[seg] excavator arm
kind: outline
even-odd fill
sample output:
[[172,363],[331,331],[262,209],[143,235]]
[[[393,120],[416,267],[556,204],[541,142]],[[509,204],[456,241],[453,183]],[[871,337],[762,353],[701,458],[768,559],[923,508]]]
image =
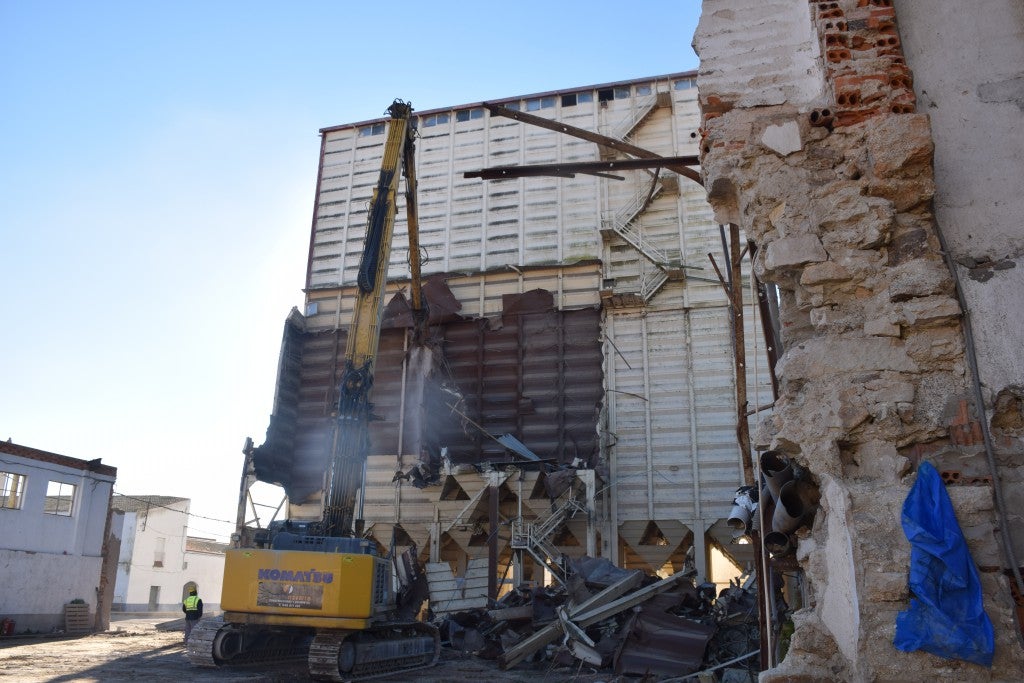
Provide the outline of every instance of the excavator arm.
[[338,391],[337,413],[325,481],[324,500],[320,532],[324,536],[351,536],[355,513],[356,497],[363,481],[363,466],[369,450],[368,426],[372,409],[370,398],[379,343],[385,288],[397,207],[396,200],[400,175],[405,175],[411,275],[411,301],[415,323],[413,337],[418,342],[424,336],[426,313],[420,282],[420,257],[415,169],[415,130],[411,121],[412,105],[396,99],[388,110],[390,116],[379,178],[371,199],[365,241],[357,278],[357,296],[349,329],[343,371]]

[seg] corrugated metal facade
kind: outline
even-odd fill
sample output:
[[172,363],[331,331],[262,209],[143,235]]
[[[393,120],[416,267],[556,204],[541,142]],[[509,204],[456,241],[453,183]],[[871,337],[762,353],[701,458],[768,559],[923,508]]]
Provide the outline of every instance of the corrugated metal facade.
[[[722,237],[700,186],[673,173],[623,172],[624,182],[590,176],[485,181],[464,178],[462,173],[492,166],[600,160],[598,145],[488,113],[481,106],[419,112],[417,166],[424,274],[442,275],[460,310],[443,327],[446,360],[466,396],[466,408],[492,433],[510,432],[536,451],[566,461],[575,451],[606,469],[600,553],[612,557],[651,557],[649,545],[670,545],[662,554],[676,560],[690,542],[687,528],[704,530],[726,515],[741,475],[735,425],[734,367],[726,299],[707,256],[712,252],[724,264]],[[369,201],[379,170],[385,120],[326,129],[310,250],[297,449],[323,450],[319,426],[301,421],[318,410],[321,423],[328,414],[351,305],[346,289],[353,284],[360,257]],[[693,75],[688,73],[505,100],[504,105],[610,136],[628,135],[631,143],[667,156],[697,154],[699,116]],[[369,523],[401,520],[412,538],[431,528],[438,497],[392,482],[399,447],[395,424],[375,426],[365,513]],[[383,335],[374,400],[380,410],[401,410],[405,337],[397,328]],[[553,312],[501,321],[505,305],[533,289],[549,294]],[[400,201],[389,275],[399,281],[408,277],[403,197]],[[771,402],[770,384],[762,345],[759,371],[747,367],[752,405]],[[651,260],[681,262],[689,277],[666,279]],[[760,325],[747,308],[748,354],[753,354]],[[304,483],[315,489],[320,463],[308,465]],[[410,453],[407,421],[402,427],[405,457]],[[455,443],[455,429],[444,425],[443,439]],[[649,521],[656,520],[659,538],[652,541]],[[636,237],[623,239],[624,227]],[[387,299],[403,286],[395,283]]]

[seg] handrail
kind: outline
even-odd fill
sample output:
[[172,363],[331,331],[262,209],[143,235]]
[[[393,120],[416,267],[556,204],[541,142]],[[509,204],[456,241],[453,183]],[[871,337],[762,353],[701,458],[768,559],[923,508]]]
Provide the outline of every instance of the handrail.
[[607,135],[617,139],[624,140],[649,113],[657,106],[658,100],[658,93],[653,91],[651,94],[635,99],[635,105],[628,116],[611,126]]

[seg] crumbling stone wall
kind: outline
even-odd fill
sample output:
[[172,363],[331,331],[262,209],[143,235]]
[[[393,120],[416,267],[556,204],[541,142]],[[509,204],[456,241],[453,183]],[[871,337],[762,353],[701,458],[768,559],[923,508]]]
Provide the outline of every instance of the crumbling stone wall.
[[[1024,665],[1011,594],[997,538],[990,477],[986,469],[954,281],[943,257],[933,210],[932,138],[928,116],[918,112],[891,0],[839,0],[811,3],[706,0],[694,44],[701,59],[699,85],[703,116],[701,154],[706,188],[719,221],[738,223],[757,246],[755,272],[780,287],[784,354],[779,361],[780,395],[773,415],[757,430],[757,447],[778,449],[810,470],[821,484],[822,506],[812,530],[801,539],[797,556],[810,584],[811,605],[794,616],[796,628],[787,658],[761,680],[1018,680]],[[992,670],[921,653],[901,653],[892,646],[896,614],[908,606],[909,547],[900,524],[900,510],[922,457],[943,471],[959,520],[982,575],[985,605],[996,631],[996,658]]]

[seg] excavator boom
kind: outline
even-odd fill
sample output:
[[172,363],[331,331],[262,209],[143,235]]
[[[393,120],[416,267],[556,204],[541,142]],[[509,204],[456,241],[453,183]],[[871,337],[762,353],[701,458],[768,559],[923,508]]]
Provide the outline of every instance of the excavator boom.
[[[320,534],[324,536],[343,536],[352,534],[356,497],[363,480],[363,466],[369,447],[368,428],[372,407],[370,398],[379,343],[384,294],[397,206],[396,198],[403,163],[407,174],[414,174],[414,129],[410,122],[411,106],[397,99],[387,111],[391,115],[378,182],[371,199],[364,246],[358,273],[358,291],[348,335],[343,373],[339,387],[337,413],[327,474]],[[417,249],[410,248],[410,256],[415,256],[414,288],[419,295],[419,275],[417,226],[409,224],[410,243],[416,239]],[[416,216],[415,180],[405,195],[409,216]]]

